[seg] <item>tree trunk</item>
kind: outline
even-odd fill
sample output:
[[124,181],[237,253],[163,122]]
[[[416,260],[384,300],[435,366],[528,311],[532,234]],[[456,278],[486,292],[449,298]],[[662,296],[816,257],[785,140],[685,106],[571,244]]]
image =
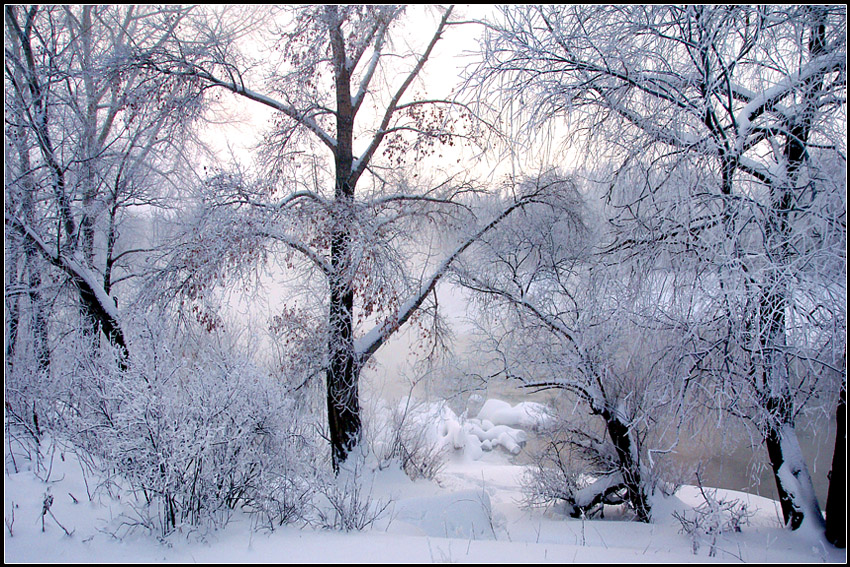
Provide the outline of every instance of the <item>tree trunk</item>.
[[[785,525],[796,531],[805,522],[814,522],[823,530],[824,521],[811,479],[802,454],[793,424],[788,421],[773,421],[769,427],[765,438],[765,442],[774,475]],[[770,400],[769,405],[778,407],[788,403],[787,400]]]
[[336,7],[330,6],[325,9],[334,22],[329,29],[335,80],[337,143],[334,153],[335,167],[334,224],[331,237],[331,273],[329,279],[330,296],[328,337],[330,358],[327,373],[327,395],[329,431],[331,443],[333,469],[338,474],[340,466],[360,441],[361,429],[359,398],[359,384],[360,364],[354,349],[353,324],[354,290],[352,285],[353,271],[350,245],[355,188],[352,178],[353,162],[353,143],[355,111],[351,101],[351,76],[346,56],[345,41],[340,26]]
[[332,450],[332,460],[334,471],[338,473],[340,466],[359,442],[361,434],[361,425],[359,399],[359,377],[361,366],[354,347],[353,311],[354,307],[354,290],[352,284],[352,263],[350,243],[354,189],[348,182],[351,161],[350,150],[347,156],[337,157],[337,179],[335,220],[331,243],[331,263],[328,336],[329,365],[326,377],[329,431]]
[[30,299],[32,315],[31,323],[34,342],[36,367],[41,374],[45,375],[49,372],[50,356],[48,337],[48,324],[44,311],[40,288],[42,283],[41,276],[35,263],[35,253],[27,254],[28,266],[30,273],[29,283],[30,289]]
[[117,321],[110,315],[105,310],[98,300],[96,295],[88,284],[78,280],[77,283],[79,289],[80,299],[85,320],[91,323],[95,334],[95,339],[99,335],[98,331],[102,331],[113,346],[121,349],[122,359],[127,353],[127,347],[123,333]]
[[637,447],[629,427],[607,411],[602,413],[606,421],[607,430],[615,447],[622,472],[629,502],[636,513],[638,521],[649,523],[651,516],[651,507],[643,487],[642,483],[639,459],[637,457]]
[[[14,367],[14,358],[16,349],[19,319],[19,305],[20,301],[18,295],[6,296],[6,334],[5,357],[5,372],[11,374]],[[10,283],[14,280],[8,279]]]
[[836,422],[837,428],[832,466],[829,476],[829,486],[826,507],[826,528],[825,533],[828,540],[837,547],[846,548],[847,501],[846,448],[846,380],[841,389],[839,403],[836,410]]
[[791,302],[787,284],[778,273],[791,263],[790,236],[791,232],[789,218],[792,208],[791,188],[771,187],[772,207],[764,228],[769,254],[778,265],[770,268],[765,281],[761,284],[758,317],[762,331],[759,337],[759,361],[761,382],[756,389],[767,415],[764,437],[786,526],[796,531],[804,522],[814,522],[823,528],[823,517],[806,464],[801,452],[794,427],[793,402],[791,391],[791,367],[787,354],[786,313]]
[[[23,237],[24,267],[28,274],[30,321],[36,367],[39,373],[45,376],[49,373],[50,355],[48,337],[48,323],[41,291],[42,281],[41,266],[38,265],[38,252],[35,245],[28,239]],[[23,174],[21,179],[22,189],[21,211],[24,217],[25,221],[32,224],[35,220],[35,207],[36,183],[33,176],[28,145],[28,132],[23,128],[19,128],[15,140],[19,143],[17,148]],[[19,313],[16,307],[16,328]],[[15,328],[15,338],[18,333]]]
[[329,312],[329,346],[330,360],[326,376],[328,421],[334,473],[338,473],[340,466],[360,441],[361,423],[359,401],[359,380],[360,366],[354,353],[352,316],[353,302],[353,291],[342,289],[339,285],[332,282]]

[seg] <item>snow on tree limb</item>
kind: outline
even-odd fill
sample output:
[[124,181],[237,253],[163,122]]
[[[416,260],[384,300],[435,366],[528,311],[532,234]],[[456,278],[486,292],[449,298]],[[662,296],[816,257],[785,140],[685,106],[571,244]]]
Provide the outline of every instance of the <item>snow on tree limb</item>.
[[100,321],[107,336],[121,346],[125,347],[124,339],[120,326],[120,317],[114,301],[105,291],[98,276],[80,260],[60,251],[54,251],[48,244],[44,242],[36,232],[20,219],[13,215],[5,213],[5,223],[11,226],[35,245],[44,258],[53,265],[61,269],[83,290],[93,297],[101,314]]
[[422,304],[451,266],[461,254],[515,211],[531,203],[538,202],[539,195],[535,193],[522,197],[505,209],[487,224],[453,250],[421,285],[419,291],[401,305],[396,316],[388,323],[381,324],[376,326],[355,342],[355,351],[361,363],[367,361],[401,326],[405,324]]
[[408,74],[387,105],[376,133],[367,147],[353,165],[350,183],[355,184],[368,166],[372,157],[382,143],[392,117],[396,111],[401,99],[420,72],[428,60],[434,47],[441,37],[452,11],[453,7],[449,7],[443,15],[423,54],[419,57],[414,67]]
[[504,211],[487,225],[455,249],[432,273],[421,285],[419,291],[401,305],[397,316],[389,323],[378,325],[355,342],[355,349],[361,361],[365,361],[380,348],[393,333],[406,323],[433,290],[438,282],[446,273],[451,264],[470,246],[522,204],[517,203]]

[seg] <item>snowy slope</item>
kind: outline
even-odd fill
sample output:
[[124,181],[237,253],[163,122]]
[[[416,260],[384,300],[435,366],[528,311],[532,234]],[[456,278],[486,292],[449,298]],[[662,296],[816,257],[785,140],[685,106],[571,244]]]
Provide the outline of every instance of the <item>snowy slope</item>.
[[[511,450],[527,435],[535,407],[526,405],[514,406],[491,399],[476,419],[462,419],[447,411],[438,412],[442,418],[433,424],[437,436],[452,444],[450,459],[435,481],[410,481],[397,467],[376,472],[366,480],[373,500],[387,504],[384,514],[366,531],[344,533],[308,527],[281,527],[273,532],[252,530],[250,517],[237,513],[225,529],[209,533],[178,532],[163,540],[130,526],[133,508],[100,490],[89,499],[95,480],[85,475],[75,456],[46,443],[41,453],[49,459],[50,477],[37,478],[27,460],[16,456],[17,473],[11,464],[7,445],[4,491],[5,562],[94,562],[387,563],[457,562],[492,563],[587,562],[846,562],[846,551],[833,549],[818,533],[791,532],[780,527],[778,506],[774,501],[746,494],[718,490],[717,497],[738,498],[756,512],[740,533],[722,534],[715,557],[709,557],[706,541],[694,556],[692,542],[671,513],[689,510],[703,502],[697,488],[685,486],[672,498],[655,498],[652,525],[617,520],[617,508],[608,511],[604,520],[571,519],[555,510],[523,510],[519,483],[524,467],[512,463]],[[46,495],[53,498],[48,513],[42,515]]]

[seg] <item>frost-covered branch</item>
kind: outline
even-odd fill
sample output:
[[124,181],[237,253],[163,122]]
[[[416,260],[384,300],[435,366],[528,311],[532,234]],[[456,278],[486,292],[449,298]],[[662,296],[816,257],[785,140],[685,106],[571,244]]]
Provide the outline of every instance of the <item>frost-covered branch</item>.
[[419,291],[412,296],[399,307],[398,314],[389,322],[377,326],[356,341],[355,348],[358,358],[362,363],[368,360],[400,327],[404,325],[422,304],[438,283],[446,274],[453,263],[469,248],[516,210],[521,208],[535,201],[537,196],[529,196],[519,200],[504,210],[486,225],[468,238],[446,257],[441,264],[434,269],[431,274],[420,286]]
[[80,260],[60,250],[56,250],[41,239],[35,231],[20,219],[6,212],[4,216],[5,223],[13,228],[36,246],[38,250],[46,260],[66,273],[80,290],[82,298],[87,301],[87,307],[97,319],[106,335],[113,343],[126,351],[126,343],[120,324],[120,317],[114,301],[103,288],[96,274]]
[[449,7],[445,11],[439,23],[426,48],[418,59],[414,67],[408,74],[391,99],[386,105],[381,121],[376,133],[364,151],[356,161],[353,167],[350,183],[355,184],[368,166],[374,154],[385,138],[388,127],[393,116],[397,111],[400,101],[412,83],[416,79],[428,60],[434,47],[441,37],[452,11],[453,7]]

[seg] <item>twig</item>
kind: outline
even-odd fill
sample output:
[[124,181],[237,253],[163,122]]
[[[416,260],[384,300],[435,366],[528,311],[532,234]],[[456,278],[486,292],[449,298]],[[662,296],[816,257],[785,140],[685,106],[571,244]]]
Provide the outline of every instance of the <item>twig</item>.
[[55,516],[50,509],[53,503],[53,497],[50,493],[45,493],[43,502],[42,517],[42,532],[46,531],[45,530],[45,522],[44,517],[48,514],[65,533],[69,537],[73,535],[73,532],[69,532],[58,520]]
[[65,533],[66,535],[70,537],[72,536],[74,532],[69,532],[56,518],[52,511],[48,510],[48,512],[53,519]]
[[11,501],[11,519],[10,519],[4,515],[4,522],[9,532],[10,537],[13,537],[13,526],[15,518],[14,513],[15,506],[14,501]]

